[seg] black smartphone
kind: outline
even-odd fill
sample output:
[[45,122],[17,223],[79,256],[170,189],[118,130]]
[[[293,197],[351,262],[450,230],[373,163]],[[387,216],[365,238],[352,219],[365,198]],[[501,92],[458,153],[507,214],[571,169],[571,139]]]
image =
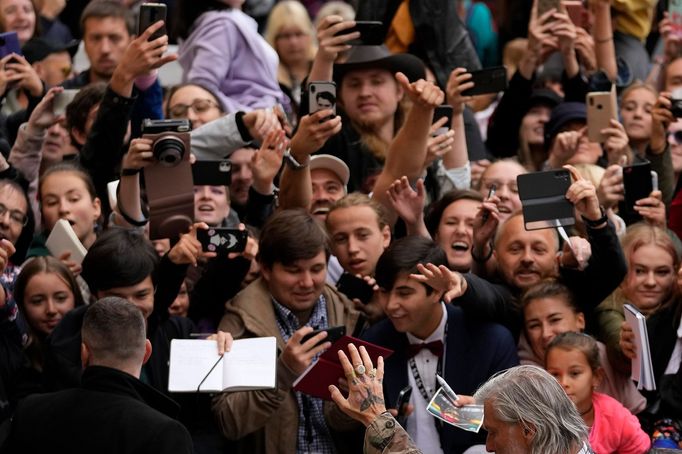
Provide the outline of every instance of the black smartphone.
[[231,162],[228,160],[210,160],[205,161],[197,161],[192,164],[192,172],[194,185],[201,186],[229,186],[231,183]]
[[22,55],[21,48],[18,37],[17,33],[13,31],[9,31],[11,32],[0,33],[0,58],[3,58],[12,53]]
[[400,391],[397,399],[395,407],[398,413],[396,419],[401,426],[405,427],[406,420],[407,416],[406,413],[409,402],[411,397],[412,391],[412,386],[408,385]]
[[517,182],[519,194],[522,204],[522,209],[526,230],[532,230],[574,225],[575,221],[574,209],[572,203],[564,196],[572,183],[569,171],[565,169],[529,173],[517,176]]
[[320,110],[327,109],[331,109],[336,115],[336,83],[329,81],[313,81],[308,84],[308,91],[309,113],[312,114]]
[[166,22],[167,8],[165,4],[159,3],[144,3],[140,6],[138,22],[138,36],[153,24],[160,20],[164,20],[164,25],[150,36],[149,41],[152,41],[167,34],[165,22]]
[[197,238],[202,245],[202,250],[208,252],[224,252],[228,253],[235,252],[243,252],[246,246],[248,235],[248,231],[235,229],[223,228],[209,228],[208,230],[200,229],[197,230]]
[[648,197],[653,190],[653,186],[651,170],[651,166],[649,162],[643,162],[623,167],[624,200],[619,206],[619,214],[628,225],[642,219],[641,215],[634,210],[635,203],[639,200]]
[[360,37],[356,39],[347,42],[346,44],[355,46],[364,45],[379,45],[383,44],[384,40],[383,24],[379,21],[356,21],[356,25],[352,28],[343,30],[335,35],[336,36],[349,34],[356,31],[360,31]]
[[470,96],[493,93],[497,93],[506,90],[508,84],[506,67],[502,66],[497,66],[469,72],[473,77],[468,81],[475,82],[473,87],[462,92],[462,96]]
[[434,132],[434,136],[438,136],[447,133],[452,123],[453,111],[452,106],[446,104],[436,107],[433,118],[433,123],[434,123],[444,117],[448,118],[447,119],[446,124],[441,127]]
[[368,304],[374,296],[374,289],[366,281],[350,273],[344,273],[340,278],[336,285],[338,290],[352,300],[357,298],[359,300],[364,304]]
[[324,329],[316,330],[306,335],[301,339],[301,343],[304,343],[316,335],[323,331],[327,331],[327,337],[320,342],[315,346],[320,345],[326,342],[330,342],[333,343],[342,337],[346,334],[346,326],[337,326],[333,327]]

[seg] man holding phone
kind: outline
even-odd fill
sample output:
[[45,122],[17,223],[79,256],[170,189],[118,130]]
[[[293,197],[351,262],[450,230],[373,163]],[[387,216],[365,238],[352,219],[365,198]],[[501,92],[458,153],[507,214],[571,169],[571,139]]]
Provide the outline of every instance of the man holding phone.
[[352,308],[352,303],[326,283],[328,251],[328,235],[314,217],[302,209],[280,211],[271,216],[261,232],[258,259],[263,276],[248,286],[226,305],[226,312],[220,324],[220,330],[230,329],[236,338],[274,336],[281,351],[277,364],[277,388],[270,390],[249,391],[220,394],[214,398],[213,409],[225,438],[236,440],[239,450],[253,453],[290,452],[333,452],[340,447],[332,441],[331,432],[323,415],[323,401],[292,390],[293,384],[319,354],[330,347],[325,330],[305,341],[303,337],[313,331],[343,325],[349,333],[354,331],[358,315]]

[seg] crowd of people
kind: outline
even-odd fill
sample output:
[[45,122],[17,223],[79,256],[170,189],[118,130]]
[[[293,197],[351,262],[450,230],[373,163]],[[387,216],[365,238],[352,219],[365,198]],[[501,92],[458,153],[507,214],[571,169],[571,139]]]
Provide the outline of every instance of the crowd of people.
[[[682,67],[682,14],[674,0],[497,1],[447,0],[334,1],[308,0],[178,0],[165,3],[166,19],[138,29],[139,1],[0,0],[0,284],[0,450],[9,452],[324,453],[388,452],[397,453],[642,453],[682,449]],[[229,351],[235,338],[276,337],[276,388],[217,393],[173,393],[168,390],[171,341],[198,336],[216,341],[220,355]],[[555,198],[572,204],[575,219],[561,235],[553,226],[529,231],[516,178],[542,170],[565,176],[567,190]],[[330,345],[326,329],[342,326],[354,338],[392,350],[392,355],[373,362],[364,347],[348,346],[338,353],[346,377],[328,385],[332,402],[295,390],[295,383]],[[426,408],[439,387],[439,375],[459,397],[455,405],[481,404],[485,415],[481,432],[464,431],[434,418]],[[655,389],[642,389],[631,375],[642,353],[624,313],[628,303],[646,317]],[[471,96],[469,91],[486,82],[475,71],[504,65],[506,90]],[[630,173],[645,166],[652,186],[636,201],[625,191]],[[594,99],[617,98],[614,116],[595,132]],[[56,250],[51,234],[69,227],[85,252]],[[209,232],[231,232],[239,248],[226,249],[205,243]],[[171,62],[181,68],[182,82],[170,87],[160,69]],[[72,58],[81,46],[90,66],[76,74]],[[371,44],[359,21],[376,21]],[[22,53],[5,50],[15,35]],[[215,167],[220,175],[207,178],[205,169]]]

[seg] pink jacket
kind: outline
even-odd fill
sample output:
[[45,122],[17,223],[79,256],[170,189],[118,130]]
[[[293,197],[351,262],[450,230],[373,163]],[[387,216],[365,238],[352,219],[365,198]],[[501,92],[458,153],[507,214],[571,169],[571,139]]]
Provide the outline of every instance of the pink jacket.
[[651,443],[650,437],[643,431],[637,418],[617,401],[608,395],[595,392],[592,398],[594,409],[594,421],[589,436],[589,443],[596,454],[644,454],[649,450]]

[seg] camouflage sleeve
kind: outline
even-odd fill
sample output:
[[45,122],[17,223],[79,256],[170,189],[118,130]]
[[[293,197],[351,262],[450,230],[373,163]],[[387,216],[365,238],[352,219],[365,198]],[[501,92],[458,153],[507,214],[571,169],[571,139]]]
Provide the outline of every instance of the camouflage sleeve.
[[393,417],[390,413],[386,412],[378,416],[367,428],[364,441],[364,454],[388,453],[393,454],[421,454],[421,452],[414,444],[407,433]]

